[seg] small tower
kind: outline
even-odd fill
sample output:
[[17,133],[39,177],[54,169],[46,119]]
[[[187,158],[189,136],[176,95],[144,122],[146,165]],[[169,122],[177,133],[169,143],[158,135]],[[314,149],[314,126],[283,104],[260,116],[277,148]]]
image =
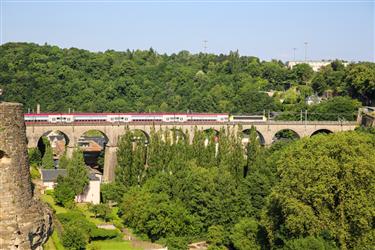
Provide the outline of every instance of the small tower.
[[23,117],[23,108],[21,104],[16,103],[0,102],[0,203],[0,249],[8,250],[25,249],[42,249],[42,244],[45,243],[52,230],[52,220],[51,213],[48,208],[35,198],[31,187],[31,183],[28,160],[27,149],[25,125]]

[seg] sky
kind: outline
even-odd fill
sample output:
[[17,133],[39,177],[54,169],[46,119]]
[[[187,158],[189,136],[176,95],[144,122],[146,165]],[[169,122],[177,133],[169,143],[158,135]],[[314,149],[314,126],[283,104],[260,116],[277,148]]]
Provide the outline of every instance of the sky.
[[374,22],[375,0],[257,0],[132,0],[91,0],[0,0],[0,43],[15,42],[31,42],[41,44],[45,43],[65,48],[75,47],[92,51],[104,51],[110,49],[119,51],[154,48],[157,52],[170,54],[185,50],[195,53],[204,52],[218,54],[238,50],[241,55],[257,56],[262,60],[278,59],[284,61],[305,59],[305,52],[308,60],[337,59],[352,61],[375,61],[375,26]]

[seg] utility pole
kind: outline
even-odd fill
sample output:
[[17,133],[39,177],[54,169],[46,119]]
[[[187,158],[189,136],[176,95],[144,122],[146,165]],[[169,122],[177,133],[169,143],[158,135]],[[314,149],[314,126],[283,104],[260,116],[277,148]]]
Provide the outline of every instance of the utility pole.
[[296,58],[296,52],[297,48],[293,48],[293,59],[295,62]]
[[307,50],[308,42],[304,42],[305,48],[305,63],[307,60]]
[[205,53],[207,53],[207,45],[208,41],[207,40],[203,40],[204,46],[203,44],[204,52]]

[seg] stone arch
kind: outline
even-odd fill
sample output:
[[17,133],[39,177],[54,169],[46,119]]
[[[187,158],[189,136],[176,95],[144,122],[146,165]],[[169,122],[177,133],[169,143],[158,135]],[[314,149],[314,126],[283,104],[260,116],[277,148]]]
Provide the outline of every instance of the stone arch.
[[328,129],[319,129],[315,131],[310,135],[310,137],[320,134],[330,134],[334,132]]
[[[44,132],[39,136],[37,137],[36,146],[39,150],[41,153],[42,157],[43,157],[45,150],[45,146],[42,138],[47,136],[50,135],[50,139],[49,137],[48,139],[52,147],[57,147],[58,149],[53,153],[57,155],[62,154],[65,152],[65,148],[71,143],[71,139],[66,133],[62,131],[57,129],[58,130],[49,130]],[[57,143],[60,141],[64,141],[64,145],[62,147],[61,143]],[[53,134],[51,136],[51,133],[55,133]],[[56,143],[56,145],[53,144]]]
[[274,142],[272,143],[279,141],[287,141],[300,139],[301,137],[295,130],[291,129],[282,129],[278,131],[277,131],[273,137],[272,141]]
[[143,140],[143,141],[147,146],[150,142],[150,136],[145,130],[139,129],[130,129],[130,133],[131,131],[134,135],[133,139],[136,140]]
[[[251,129],[246,129],[242,131],[243,138],[242,141],[243,144],[247,144],[249,140],[249,136],[250,132]],[[257,129],[256,131],[257,133],[257,137],[258,139],[260,144],[263,146],[266,144],[265,139],[261,132],[260,133]]]
[[102,173],[104,172],[104,164],[107,144],[109,144],[109,139],[107,135],[102,131],[98,129],[92,128],[94,129],[87,129],[82,132],[77,141],[77,145],[82,151],[84,159],[86,165]]
[[210,136],[212,139],[211,135],[212,137],[213,135],[214,141],[217,145],[219,142],[219,136],[220,132],[217,130],[213,128],[207,128],[209,129],[204,129],[203,131],[205,134],[206,138],[204,142],[205,146],[207,146],[208,145],[210,141]]
[[185,141],[186,141],[187,137],[183,130],[180,128],[172,128],[171,130],[170,128],[171,136],[171,137],[175,136],[176,143],[178,143],[180,140]]
[[[97,135],[99,136],[99,134],[102,135],[104,138],[106,142],[106,144],[111,143],[113,142],[110,142],[109,138],[106,133],[99,129],[95,129],[95,128],[93,129],[87,129],[82,132],[78,138],[84,137],[86,135],[91,132],[96,132],[100,133]],[[94,134],[93,136],[95,136]]]

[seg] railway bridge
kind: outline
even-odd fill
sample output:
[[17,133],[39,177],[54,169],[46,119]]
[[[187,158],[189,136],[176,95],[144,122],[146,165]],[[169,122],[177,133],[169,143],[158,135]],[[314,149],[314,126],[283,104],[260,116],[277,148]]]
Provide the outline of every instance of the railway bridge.
[[190,140],[192,139],[196,128],[199,130],[208,130],[212,129],[218,132],[223,128],[228,128],[238,132],[239,128],[245,133],[253,126],[256,128],[260,142],[264,145],[269,145],[274,142],[276,134],[281,131],[286,130],[292,131],[300,138],[314,135],[321,132],[330,133],[353,130],[357,127],[357,122],[329,121],[267,121],[265,122],[252,122],[237,124],[229,122],[220,122],[170,123],[165,122],[151,123],[142,123],[138,122],[130,123],[96,123],[92,122],[82,123],[26,123],[26,133],[28,141],[28,148],[33,148],[37,147],[39,139],[44,135],[51,131],[58,131],[64,134],[66,141],[67,155],[70,157],[74,149],[78,144],[78,139],[87,132],[93,130],[99,131],[105,136],[108,141],[105,148],[103,181],[114,181],[115,169],[117,163],[116,154],[118,141],[124,133],[126,129],[142,131],[148,138],[153,127],[156,133],[159,129],[166,130],[178,129],[184,133],[188,133]]

